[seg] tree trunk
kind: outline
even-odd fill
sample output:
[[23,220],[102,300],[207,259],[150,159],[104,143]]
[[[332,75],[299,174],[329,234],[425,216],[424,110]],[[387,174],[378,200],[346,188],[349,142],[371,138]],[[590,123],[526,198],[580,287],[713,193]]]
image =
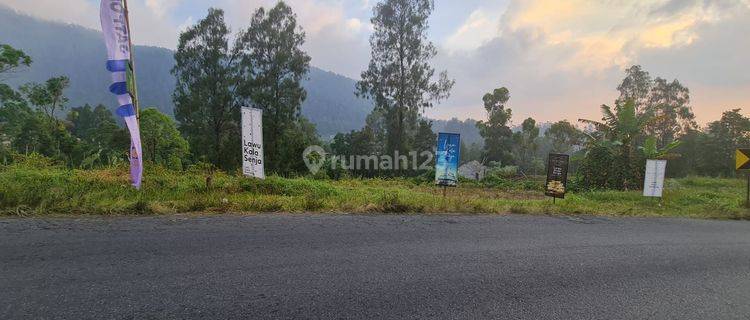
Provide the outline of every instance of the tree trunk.
[[221,161],[221,129],[219,124],[217,124],[214,129],[215,139],[215,144],[214,148],[215,150],[215,162],[218,166],[222,168],[227,169]]

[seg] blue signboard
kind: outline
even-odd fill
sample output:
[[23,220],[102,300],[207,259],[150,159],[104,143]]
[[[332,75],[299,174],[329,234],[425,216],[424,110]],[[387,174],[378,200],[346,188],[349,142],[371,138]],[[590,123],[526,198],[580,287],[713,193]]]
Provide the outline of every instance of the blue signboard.
[[458,180],[458,167],[460,156],[460,135],[451,133],[439,133],[437,146],[436,159],[436,184],[442,186],[457,186]]

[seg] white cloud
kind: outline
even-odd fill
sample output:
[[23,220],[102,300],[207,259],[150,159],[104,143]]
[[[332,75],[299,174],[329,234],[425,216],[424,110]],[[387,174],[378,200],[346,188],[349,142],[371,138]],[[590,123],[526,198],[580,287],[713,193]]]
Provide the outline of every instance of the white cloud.
[[133,39],[137,44],[163,47],[172,49],[176,49],[179,33],[178,28],[179,26],[170,19],[160,16],[153,9],[149,7],[147,3],[142,1],[130,1],[129,4],[131,28]]
[[362,29],[364,25],[363,24],[360,20],[355,18],[347,19],[345,23],[348,30],[349,31],[353,33],[359,33]]
[[[179,0],[137,0],[128,2],[130,11],[131,27],[135,43],[141,45],[159,46],[173,49],[177,46],[178,26],[169,19],[159,14],[159,8],[168,9],[177,4]],[[79,25],[96,30],[101,30],[98,1],[76,0],[61,1],[57,0],[0,0],[0,4],[6,5],[22,13],[28,14],[43,19],[57,21]]]
[[[367,64],[369,57],[368,35],[372,29],[371,25],[357,18],[346,15],[345,1],[293,0],[288,0],[287,3],[298,16],[298,22],[307,35],[304,47],[312,59],[311,65],[339,73],[356,79]],[[235,32],[242,28],[246,28],[251,15],[258,7],[263,6],[269,8],[276,4],[276,0],[223,0],[221,7],[225,9],[228,21]],[[366,2],[362,5],[371,5]]]
[[195,24],[194,18],[191,16],[189,16],[183,23],[179,25],[177,29],[178,29],[179,32],[183,32],[187,30],[187,29]]
[[361,8],[362,9],[370,10],[374,6],[373,1],[369,0],[361,0],[362,3]]
[[444,45],[450,52],[474,50],[489,41],[498,36],[500,31],[500,13],[496,12],[489,12],[480,8],[471,13],[467,20],[445,41]]
[[529,29],[544,35],[548,45],[564,43],[578,46],[576,54],[561,65],[572,70],[583,69],[588,72],[599,72],[615,66],[622,68],[631,63],[639,50],[653,47],[668,48],[689,45],[697,39],[698,26],[707,23],[719,21],[732,14],[725,2],[718,3],[683,0],[658,0],[631,2],[627,1],[601,1],[579,0],[562,1],[550,0],[538,0],[534,1],[514,1],[503,19],[503,30],[514,30]]
[[168,12],[176,7],[182,0],[145,0],[145,3],[148,8],[151,9],[154,14],[158,17],[163,18]]

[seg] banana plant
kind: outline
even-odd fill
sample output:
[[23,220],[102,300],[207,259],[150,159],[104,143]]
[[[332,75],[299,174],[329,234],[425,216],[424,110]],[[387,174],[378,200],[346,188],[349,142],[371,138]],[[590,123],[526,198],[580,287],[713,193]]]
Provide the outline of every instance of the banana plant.
[[644,129],[649,125],[661,119],[661,116],[657,116],[651,111],[641,113],[637,113],[635,104],[633,100],[628,100],[624,103],[618,104],[613,108],[607,105],[601,105],[601,111],[603,115],[602,121],[597,121],[585,119],[579,119],[580,123],[593,126],[601,138],[613,141],[619,141],[623,144],[628,145],[643,133]]
[[680,157],[681,155],[677,153],[671,152],[675,149],[682,143],[678,140],[673,141],[667,145],[662,148],[658,148],[657,142],[657,138],[653,136],[649,136],[645,141],[643,145],[639,148],[643,153],[646,159],[667,160],[675,159]]

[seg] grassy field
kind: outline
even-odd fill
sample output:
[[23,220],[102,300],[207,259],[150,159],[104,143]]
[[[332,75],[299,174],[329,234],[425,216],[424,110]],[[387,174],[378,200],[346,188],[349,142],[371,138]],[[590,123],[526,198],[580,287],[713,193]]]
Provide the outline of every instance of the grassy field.
[[640,192],[594,191],[572,193],[565,199],[553,204],[551,199],[545,198],[539,188],[534,188],[535,182],[516,183],[524,187],[489,188],[469,183],[448,190],[445,199],[440,188],[416,179],[351,179],[339,181],[273,177],[263,181],[219,173],[214,175],[211,187],[206,186],[206,173],[197,171],[176,172],[152,167],[146,173],[143,190],[137,191],[129,187],[126,167],[92,170],[71,170],[42,164],[26,162],[0,167],[0,214],[21,216],[57,214],[90,215],[163,214],[194,212],[221,213],[311,212],[352,213],[428,213],[503,214],[510,213],[533,214],[584,214],[618,216],[657,216],[726,219],[750,219],[750,210],[744,208],[744,181],[735,179],[689,178],[669,180],[663,201],[642,197]]

